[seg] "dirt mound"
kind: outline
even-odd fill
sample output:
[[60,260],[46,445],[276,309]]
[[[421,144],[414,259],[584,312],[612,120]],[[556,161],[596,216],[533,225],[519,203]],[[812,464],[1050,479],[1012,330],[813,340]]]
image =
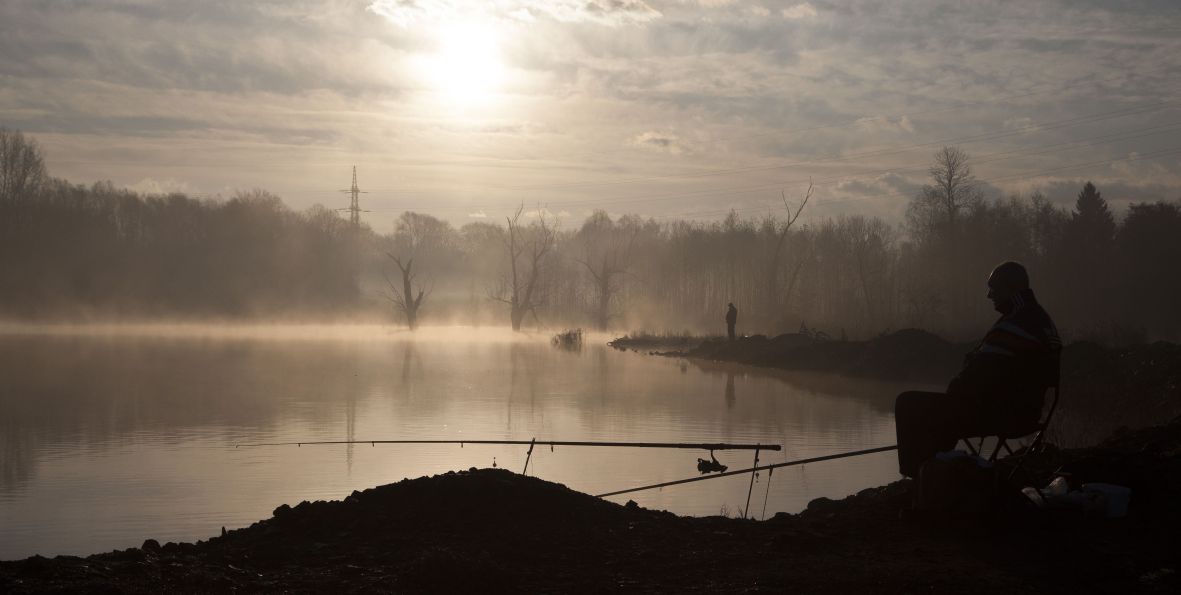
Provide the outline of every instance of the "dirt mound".
[[349,537],[381,542],[400,534],[424,531],[465,533],[471,539],[508,530],[527,534],[529,529],[538,526],[561,526],[582,529],[595,526],[619,513],[619,505],[568,489],[564,486],[500,469],[473,470],[407,480],[353,493],[342,501],[302,502],[293,507],[286,505],[276,508],[273,517],[243,530],[228,533],[224,542],[232,545],[243,539],[253,543],[274,543],[276,547],[289,547],[293,537],[315,540]]
[[1093,444],[1121,427],[1146,427],[1181,414],[1181,345],[1163,342],[1119,348],[1110,348],[1087,342],[1070,344],[1063,352],[1061,369],[1062,387],[1062,414],[1055,424],[1055,437],[1060,443],[1071,446]]
[[816,499],[799,515],[780,514],[765,523],[724,518],[689,518],[607,502],[549,482],[496,469],[472,470],[404,481],[350,494],[345,500],[280,506],[270,518],[198,544],[157,544],[87,557],[32,558],[0,564],[0,592],[426,592],[703,592],[798,591],[814,593],[881,592],[1031,593],[1054,592],[1176,592],[1181,586],[1181,514],[1181,418],[1165,426],[1116,435],[1099,447],[1079,451],[1050,450],[1029,460],[1030,481],[1046,482],[1054,469],[1069,470],[1078,481],[1124,480],[1134,489],[1129,517],[1117,520],[1089,516],[1002,512],[993,516],[904,518],[899,515],[909,502],[910,483],[901,481],[840,500]]

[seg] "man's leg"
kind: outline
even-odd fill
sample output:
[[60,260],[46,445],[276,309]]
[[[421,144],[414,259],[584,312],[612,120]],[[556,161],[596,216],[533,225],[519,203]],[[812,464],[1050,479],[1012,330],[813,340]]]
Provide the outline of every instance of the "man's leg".
[[962,412],[957,399],[942,393],[907,391],[896,398],[895,416],[900,474],[910,477],[917,477],[920,466],[938,452],[952,449],[958,440],[962,417]]

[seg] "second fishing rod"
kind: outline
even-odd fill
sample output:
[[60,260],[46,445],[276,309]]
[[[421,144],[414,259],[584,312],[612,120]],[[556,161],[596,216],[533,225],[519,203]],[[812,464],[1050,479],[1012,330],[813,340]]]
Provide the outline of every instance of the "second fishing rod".
[[548,446],[552,449],[557,446],[679,449],[710,450],[710,460],[698,459],[698,469],[703,473],[714,471],[724,471],[726,467],[718,464],[712,453],[718,450],[753,450],[757,452],[767,450],[780,451],[782,446],[777,444],[693,443],[667,442],[580,441],[550,440],[504,440],[482,439],[461,440],[447,439],[385,439],[381,440],[354,440],[275,442],[236,444],[235,447],[294,446],[369,444],[373,446],[380,444],[458,444],[462,447],[467,444],[490,445],[529,445],[523,473],[527,473],[534,447],[538,445]]

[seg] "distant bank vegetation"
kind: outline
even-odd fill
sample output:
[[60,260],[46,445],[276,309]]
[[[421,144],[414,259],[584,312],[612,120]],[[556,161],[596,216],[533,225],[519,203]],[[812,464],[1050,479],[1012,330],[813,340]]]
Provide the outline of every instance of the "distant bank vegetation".
[[1037,293],[1067,335],[1130,342],[1181,335],[1181,201],[1132,204],[1121,218],[1112,213],[1098,188],[1087,182],[1071,211],[1054,206],[1040,195],[993,200],[983,198],[965,153],[948,147],[935,154],[928,184],[910,201],[905,222],[895,225],[877,218],[844,216],[803,224],[796,222],[808,196],[784,196],[784,213],[745,220],[734,213],[719,222],[665,221],[595,211],[577,229],[562,229],[541,210],[520,210],[503,223],[473,222],[458,228],[427,214],[403,212],[392,233],[380,234],[365,226],[355,229],[334,211],[319,205],[298,213],[264,190],[241,192],[224,199],[200,200],[182,194],[142,195],[103,182],[86,187],[48,176],[38,144],[18,132],[0,129],[0,319],[216,317],[392,318],[401,323],[450,323],[723,332],[726,303],[739,306],[738,332],[773,335],[807,325],[835,336],[866,337],[891,328],[920,327],[953,336],[975,334],[992,315],[983,283],[993,265],[1012,258],[1028,265]]

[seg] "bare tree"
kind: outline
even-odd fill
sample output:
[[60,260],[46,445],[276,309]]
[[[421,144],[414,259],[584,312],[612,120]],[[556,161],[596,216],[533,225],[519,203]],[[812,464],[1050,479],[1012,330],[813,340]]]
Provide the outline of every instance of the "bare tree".
[[934,154],[934,163],[928,171],[933,183],[922,186],[919,196],[908,206],[907,217],[913,235],[920,241],[931,239],[940,242],[949,242],[954,236],[961,213],[979,203],[982,197],[978,182],[971,172],[967,153],[957,147],[944,147]]
[[583,266],[590,276],[593,288],[593,300],[592,313],[597,330],[606,330],[613,314],[612,306],[621,287],[620,280],[630,267],[638,227],[628,230],[616,225],[604,211],[597,210],[586,221],[577,235],[582,251],[582,255],[574,259]]
[[414,270],[414,257],[408,258],[404,263],[400,257],[392,253],[387,253],[388,257],[392,259],[400,271],[401,283],[401,288],[387,274],[385,277],[389,290],[387,297],[397,308],[404,315],[408,328],[413,331],[417,328],[419,311],[427,294],[426,290],[419,284],[415,296],[416,274]]
[[854,216],[844,220],[852,243],[852,253],[855,261],[857,278],[865,307],[866,321],[866,328],[874,329],[880,318],[879,310],[885,306],[888,299],[886,295],[887,291],[882,279],[888,272],[892,252],[893,232],[889,225],[879,219],[868,219],[862,216]]
[[41,151],[35,140],[25,138],[21,132],[0,127],[0,204],[13,202],[38,189],[46,180],[46,171]]
[[962,245],[969,214],[979,210],[984,203],[979,185],[968,164],[968,155],[957,147],[944,147],[934,154],[934,162],[929,171],[932,183],[923,186],[919,194],[909,205],[906,214],[912,239],[921,249],[919,256],[926,261],[925,267],[935,273],[933,281],[937,292],[949,306],[944,314],[954,320],[962,320],[967,314],[967,309],[974,303],[967,288],[971,287],[971,268],[965,261],[975,251],[973,247]]
[[[783,253],[791,229],[800,216],[804,208],[813,194],[813,185],[811,181],[803,200],[793,213],[785,192],[780,194],[785,208],[786,218],[781,227],[774,218],[770,218],[770,231],[773,235],[773,241],[768,256],[765,274],[766,290],[766,306],[768,321],[773,323],[781,304],[781,266]],[[789,290],[794,289],[795,280],[803,263],[803,259],[799,259],[790,277]]]
[[400,283],[385,275],[388,291],[386,296],[403,315],[410,330],[418,328],[419,314],[425,300],[432,292],[418,280],[418,273],[415,269],[416,259],[420,262],[433,256],[437,256],[448,247],[453,231],[448,223],[427,215],[410,212],[405,212],[399,217],[393,237],[393,249],[385,253],[395,264],[400,274]]
[[537,221],[527,226],[522,225],[521,219],[524,209],[522,204],[511,217],[506,217],[507,227],[503,237],[504,245],[508,258],[508,271],[498,280],[497,285],[490,293],[490,299],[509,305],[511,325],[514,331],[519,331],[524,318],[532,312],[536,318],[536,309],[542,304],[541,279],[546,257],[555,246],[556,230],[547,220],[541,207],[537,211]]

